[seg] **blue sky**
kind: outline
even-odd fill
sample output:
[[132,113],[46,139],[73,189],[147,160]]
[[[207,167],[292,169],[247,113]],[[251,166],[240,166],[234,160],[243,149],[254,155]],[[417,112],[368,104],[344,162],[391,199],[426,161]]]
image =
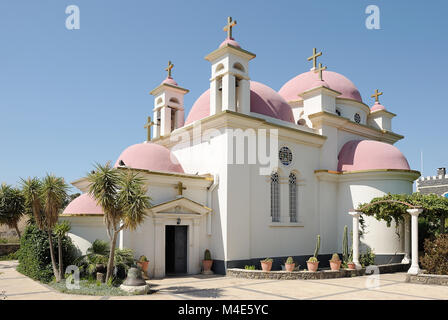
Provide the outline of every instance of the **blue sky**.
[[[164,79],[167,61],[172,60],[175,65],[173,76],[180,85],[190,90],[186,97],[185,104],[188,112],[194,102],[209,85],[210,67],[204,56],[215,49],[226,38],[222,29],[229,15],[239,22],[233,34],[242,47],[258,55],[251,63],[251,78],[278,90],[287,80],[311,68],[307,58],[315,46],[324,53],[320,61],[331,70],[344,74],[356,84],[367,104],[373,104],[370,96],[376,88],[384,92],[380,102],[397,115],[393,123],[393,130],[407,137],[396,144],[407,157],[413,169],[420,170],[420,150],[424,153],[424,175],[434,175],[437,167],[448,166],[448,150],[445,143],[448,110],[446,73],[448,68],[447,52],[448,6],[447,1],[323,1],[253,1],[178,0],[164,1],[42,0],[38,1],[4,0],[0,4],[0,181],[15,184],[23,177],[40,176],[50,172],[72,181],[86,174],[95,162],[115,161],[123,149],[132,144],[144,141],[146,136],[143,126],[152,109],[153,99],[148,93]],[[365,26],[365,7],[376,4],[381,9],[381,30],[368,30]],[[76,4],[80,10],[80,30],[66,30],[65,7]]]

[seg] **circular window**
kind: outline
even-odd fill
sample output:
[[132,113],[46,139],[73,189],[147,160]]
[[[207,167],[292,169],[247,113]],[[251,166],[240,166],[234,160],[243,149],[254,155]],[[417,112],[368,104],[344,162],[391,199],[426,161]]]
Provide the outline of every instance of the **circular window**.
[[361,121],[361,115],[360,117],[359,113],[357,113],[354,115],[354,119],[356,123],[360,123]]
[[289,165],[292,161],[292,153],[288,147],[282,147],[279,152],[279,159],[283,165]]

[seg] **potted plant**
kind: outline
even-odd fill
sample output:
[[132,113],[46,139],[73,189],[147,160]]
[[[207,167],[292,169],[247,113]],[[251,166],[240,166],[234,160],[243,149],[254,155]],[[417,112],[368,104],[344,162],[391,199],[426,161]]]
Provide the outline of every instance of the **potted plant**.
[[294,271],[295,266],[295,262],[294,262],[292,257],[288,257],[285,263],[285,267],[286,271],[290,272]]
[[261,263],[262,270],[268,272],[270,271],[272,267],[273,259],[269,258],[267,258],[265,259],[260,261]]
[[149,261],[146,256],[142,255],[141,255],[137,263],[137,264],[143,271],[145,277],[147,277],[147,274],[149,265]]
[[211,273],[211,269],[213,262],[212,257],[211,259],[211,254],[209,250],[210,249],[206,249],[204,253],[204,260],[202,260],[203,269],[203,273],[205,274],[209,274]]
[[338,254],[336,253],[335,252],[332,256],[331,260],[329,260],[330,264],[330,267],[332,271],[339,271],[342,261],[340,259]]
[[310,257],[307,262],[307,267],[308,271],[315,272],[317,271],[319,262],[317,258],[320,248],[320,235],[318,235],[317,238],[316,248],[315,249],[314,256]]
[[342,245],[343,251],[343,265],[349,269],[355,270],[357,268],[356,267],[352,260],[353,260],[353,250],[351,247],[349,251],[348,232],[348,227],[344,225],[343,242],[343,247]]

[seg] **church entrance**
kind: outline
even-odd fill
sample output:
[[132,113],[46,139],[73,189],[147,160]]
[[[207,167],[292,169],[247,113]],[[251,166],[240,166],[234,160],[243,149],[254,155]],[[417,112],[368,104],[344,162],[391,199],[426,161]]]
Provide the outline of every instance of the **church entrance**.
[[174,274],[178,275],[187,273],[187,242],[188,226],[183,226],[167,225],[165,235],[165,272],[167,275]]

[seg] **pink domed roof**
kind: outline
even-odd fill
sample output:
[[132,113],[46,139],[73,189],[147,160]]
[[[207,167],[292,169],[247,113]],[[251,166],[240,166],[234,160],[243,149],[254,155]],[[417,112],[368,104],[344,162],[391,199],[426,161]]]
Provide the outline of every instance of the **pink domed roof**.
[[400,150],[394,146],[386,143],[370,140],[351,140],[344,145],[340,151],[338,157],[338,171],[355,171],[362,170],[385,169],[397,169],[410,170],[410,168],[407,160]]
[[238,48],[241,48],[238,42],[236,41],[232,38],[227,38],[220,44],[219,48],[220,46],[220,48],[227,44],[229,44]]
[[[286,121],[294,123],[294,117],[291,108],[283,98],[273,89],[261,83],[253,81],[250,81],[250,111]],[[210,90],[206,90],[195,102],[184,124],[187,125],[195,121],[206,117],[210,115]]]
[[[279,94],[287,101],[292,101],[301,100],[303,99],[297,95],[315,87],[318,80],[318,74],[312,71],[309,71],[301,74],[290,80],[279,90]],[[356,100],[362,103],[362,99],[360,93],[354,84],[346,77],[338,73],[324,70],[322,78],[327,83],[329,88],[341,93],[342,94],[338,97]]]
[[377,111],[380,110],[386,110],[386,108],[378,102],[374,102],[376,103],[371,107],[371,112]]
[[94,198],[90,194],[86,193],[76,198],[70,202],[63,212],[63,214],[77,215],[87,215],[85,214],[94,215],[103,215],[103,212],[101,206],[99,206]]
[[118,158],[114,166],[118,168],[120,160],[123,161],[125,166],[131,168],[155,171],[169,172],[184,173],[184,170],[173,153],[165,147],[154,143],[142,143],[133,145],[125,149]]
[[162,84],[167,84],[171,85],[178,86],[177,82],[171,77],[167,77],[163,82],[162,80]]

